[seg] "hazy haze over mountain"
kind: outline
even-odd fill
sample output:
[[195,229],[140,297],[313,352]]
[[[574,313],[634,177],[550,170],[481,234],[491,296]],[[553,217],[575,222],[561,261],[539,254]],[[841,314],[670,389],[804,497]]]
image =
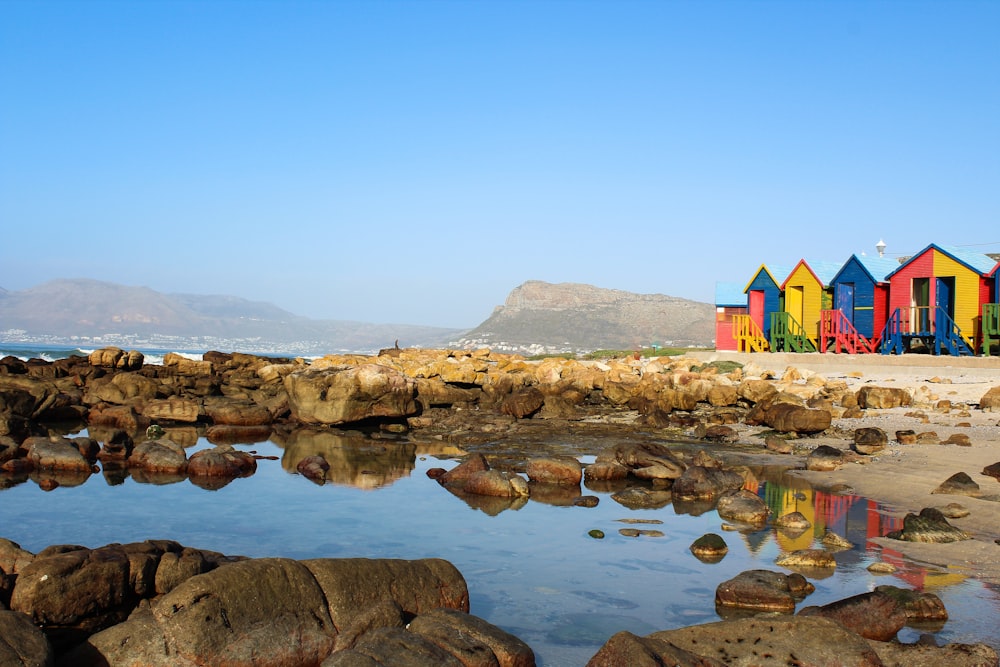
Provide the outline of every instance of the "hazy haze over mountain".
[[59,279],[17,292],[0,289],[0,338],[8,342],[28,341],[93,346],[176,347],[180,349],[217,349],[234,351],[321,354],[339,351],[368,352],[399,343],[403,347],[467,347],[490,346],[523,353],[636,347],[656,343],[668,345],[711,345],[713,330],[713,305],[664,295],[641,295],[571,283],[552,284],[533,280],[516,287],[486,321],[471,331],[413,325],[311,319],[294,315],[272,304],[223,295],[163,294],[145,287],[133,287],[87,279]]

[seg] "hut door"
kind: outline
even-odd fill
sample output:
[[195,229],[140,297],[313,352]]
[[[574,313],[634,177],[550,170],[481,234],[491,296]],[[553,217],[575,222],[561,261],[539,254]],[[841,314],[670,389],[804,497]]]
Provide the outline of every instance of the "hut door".
[[911,304],[910,327],[911,333],[925,333],[930,332],[930,307],[929,278],[913,278],[911,288]]
[[801,286],[791,286],[786,289],[786,305],[785,309],[801,326],[804,321],[804,288]]
[[762,331],[765,329],[765,294],[763,290],[750,290],[748,299],[749,313],[752,319]]
[[837,283],[835,287],[835,308],[842,312],[853,325],[854,323],[854,283]]
[[954,277],[939,277],[936,279],[935,292],[935,305],[942,311],[947,314],[950,319],[954,320]]

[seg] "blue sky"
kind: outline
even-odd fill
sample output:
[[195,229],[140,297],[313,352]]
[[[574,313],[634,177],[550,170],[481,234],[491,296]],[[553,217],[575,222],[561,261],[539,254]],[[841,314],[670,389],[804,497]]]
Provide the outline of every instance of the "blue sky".
[[471,327],[484,320],[514,287],[527,280],[570,282],[712,302],[715,281],[747,281],[764,260],[792,265],[801,258],[842,262],[885,239],[888,254],[912,253],[932,243],[1000,253],[1000,2],[732,2],[574,1],[138,2],[2,0],[0,12],[0,287],[17,291],[56,278],[85,277],[172,292],[238,295],[316,318]]

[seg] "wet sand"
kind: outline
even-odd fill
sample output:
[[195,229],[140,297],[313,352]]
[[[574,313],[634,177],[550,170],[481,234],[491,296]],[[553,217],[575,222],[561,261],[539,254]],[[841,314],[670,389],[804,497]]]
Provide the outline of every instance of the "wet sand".
[[[852,430],[865,426],[879,427],[889,435],[889,447],[875,455],[862,457],[831,472],[798,471],[794,472],[822,489],[842,485],[891,507],[895,516],[918,512],[923,508],[959,503],[971,512],[967,517],[948,520],[972,535],[974,539],[945,544],[924,544],[877,538],[887,546],[917,561],[940,568],[958,571],[986,582],[1000,585],[1000,492],[1000,481],[982,474],[983,467],[1000,462],[1000,412],[984,412],[978,408],[979,401],[991,387],[1000,386],[1000,358],[960,358],[907,355],[903,356],[811,354],[755,354],[699,353],[700,359],[731,359],[750,365],[745,369],[764,368],[781,376],[788,367],[816,373],[829,380],[844,380],[852,391],[866,385],[907,388],[915,397],[915,406],[885,410],[868,410],[863,419],[835,419],[829,433],[807,440],[810,445],[826,444],[846,450],[850,448]],[[980,497],[931,493],[942,483],[957,472],[966,472],[980,487]],[[931,431],[939,436],[934,443],[899,445],[894,438],[896,430],[913,430],[918,434]],[[956,433],[968,435],[972,445],[936,444]],[[950,401],[950,408],[936,407],[940,401]]]

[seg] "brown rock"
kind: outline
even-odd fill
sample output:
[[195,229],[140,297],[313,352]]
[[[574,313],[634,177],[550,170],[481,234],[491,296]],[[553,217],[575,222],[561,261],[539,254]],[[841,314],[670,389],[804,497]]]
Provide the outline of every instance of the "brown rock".
[[991,412],[1000,411],[1000,386],[990,388],[979,401],[979,406],[981,410]]
[[897,443],[901,445],[913,445],[917,443],[917,436],[914,430],[897,430],[895,434]]
[[844,462],[843,452],[833,447],[826,445],[820,445],[813,450],[807,457],[806,462],[806,469],[812,471],[830,471],[835,470],[841,466]]
[[748,490],[743,489],[724,493],[719,499],[717,507],[718,514],[723,520],[758,525],[765,523],[770,515],[770,510],[767,505],[759,496]]
[[981,491],[980,487],[967,473],[959,472],[951,476],[930,493],[935,494],[941,494],[962,495],[975,497],[981,495]]
[[931,622],[944,621],[948,619],[948,613],[941,599],[935,594],[928,592],[910,590],[888,585],[876,586],[876,592],[892,597],[906,615],[907,622]]
[[880,641],[891,641],[907,622],[907,615],[895,598],[883,592],[876,591],[857,595],[822,606],[806,607],[798,613],[803,616],[820,616],[834,620],[846,628],[865,638]]
[[283,379],[293,417],[300,422],[331,425],[355,422],[370,418],[403,418],[417,414],[414,381],[395,369],[375,364],[366,364],[355,367],[341,367],[318,370],[308,369],[291,373]]
[[209,449],[201,450],[192,454],[188,462],[187,471],[190,476],[221,477],[234,478],[252,475],[256,471],[257,463],[253,455],[235,449],[230,445],[222,445]]
[[171,397],[166,399],[148,401],[142,409],[142,415],[154,422],[181,423],[197,423],[201,410],[201,406],[199,402],[178,397]]
[[879,428],[875,427],[865,427],[854,430],[853,443],[852,448],[860,454],[871,455],[883,450],[888,445],[888,438],[886,433]]
[[529,481],[551,484],[557,484],[571,486],[578,486],[582,480],[583,472],[583,467],[577,459],[569,457],[549,458],[533,458],[528,460],[525,471]]
[[439,608],[419,615],[409,623],[407,629],[430,640],[461,660],[463,665],[493,664],[489,657],[493,657],[499,667],[535,667],[535,657],[530,647],[518,638],[479,618],[453,609]]
[[735,577],[720,584],[716,589],[715,600],[717,607],[745,609],[749,610],[788,613],[793,613],[797,600],[812,592],[813,588],[800,576],[791,575],[765,570],[751,570],[740,573]]
[[667,665],[674,667],[722,667],[725,663],[681,649],[665,640],[651,637],[640,637],[626,631],[621,631],[612,636],[588,662],[585,667],[663,667]]
[[500,410],[502,414],[510,415],[518,419],[529,417],[541,409],[545,401],[545,397],[537,387],[532,386],[516,390],[506,397],[505,397],[500,406]]
[[[304,458],[297,463],[296,469],[300,474],[314,482],[321,484],[325,483],[326,479],[326,473],[330,469],[330,465],[322,455],[312,455]],[[431,471],[428,471],[429,476]]]
[[472,475],[467,479],[462,487],[462,491],[468,494],[508,498],[512,498],[527,495],[527,488],[522,479],[523,486],[514,482],[512,475],[496,470],[489,470]]
[[777,565],[790,568],[836,568],[836,563],[833,554],[822,549],[801,549],[780,556],[774,561]]
[[864,639],[830,619],[804,616],[769,616],[757,618],[736,619],[653,633],[648,637],[667,641],[681,649],[715,659],[730,665],[752,665],[765,664],[836,665],[840,667],[882,667],[883,663]]
[[28,439],[21,445],[26,452],[26,457],[35,469],[84,472],[89,474],[91,470],[91,465],[72,441],[63,438],[54,441],[47,438],[33,437]]
[[188,464],[184,448],[167,438],[161,438],[156,440],[145,441],[135,446],[131,455],[128,459],[128,467],[137,468],[150,472],[176,473],[186,473]]
[[44,633],[35,625],[27,615],[14,611],[0,610],[0,665],[15,667],[40,667],[54,664],[54,652]]
[[945,445],[951,444],[953,445],[969,447],[972,443],[970,438],[967,434],[961,433],[954,433],[945,440],[942,440],[940,444]]
[[906,390],[899,388],[895,388],[872,386],[865,386],[858,390],[858,405],[863,409],[887,409],[910,406],[912,402],[912,398]]
[[924,508],[918,516],[910,513],[905,516],[902,529],[888,533],[886,537],[903,541],[935,543],[946,543],[963,540],[971,539],[970,535],[948,523],[940,511],[933,508]]
[[692,465],[686,469],[680,477],[675,480],[672,489],[673,495],[678,498],[688,500],[715,498],[728,491],[740,489],[744,483],[743,477],[737,473],[716,468],[708,468],[696,465]]

